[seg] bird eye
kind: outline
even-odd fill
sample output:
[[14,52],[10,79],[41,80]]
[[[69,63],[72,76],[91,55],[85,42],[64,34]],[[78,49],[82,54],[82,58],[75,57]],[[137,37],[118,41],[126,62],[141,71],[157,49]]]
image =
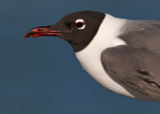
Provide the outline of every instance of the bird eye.
[[79,29],[84,29],[85,27],[84,20],[82,19],[77,19],[75,22],[75,27]]
[[83,24],[82,22],[77,22],[76,24],[75,22],[75,27],[80,28],[84,25]]

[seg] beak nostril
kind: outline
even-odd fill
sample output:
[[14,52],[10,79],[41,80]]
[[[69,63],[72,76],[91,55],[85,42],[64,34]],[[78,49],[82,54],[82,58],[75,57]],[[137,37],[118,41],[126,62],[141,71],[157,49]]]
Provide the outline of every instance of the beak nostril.
[[42,30],[46,30],[44,29],[38,29],[41,31]]

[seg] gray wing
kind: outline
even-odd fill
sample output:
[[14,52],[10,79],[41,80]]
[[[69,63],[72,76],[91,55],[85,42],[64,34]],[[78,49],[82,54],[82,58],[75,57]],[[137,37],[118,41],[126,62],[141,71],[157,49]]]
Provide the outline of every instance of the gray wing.
[[127,44],[127,45],[138,48],[143,48],[148,50],[152,52],[159,53],[160,53],[160,21],[148,20],[139,20],[141,21],[128,20],[122,29],[122,34],[118,36],[120,39],[124,40]]
[[120,46],[116,47],[108,48],[102,52],[101,57],[102,64],[104,68],[105,71],[115,78],[121,81],[121,82],[135,90],[143,93],[157,99],[160,99],[160,55],[156,53],[145,50],[147,49],[141,48],[136,48],[128,46]]

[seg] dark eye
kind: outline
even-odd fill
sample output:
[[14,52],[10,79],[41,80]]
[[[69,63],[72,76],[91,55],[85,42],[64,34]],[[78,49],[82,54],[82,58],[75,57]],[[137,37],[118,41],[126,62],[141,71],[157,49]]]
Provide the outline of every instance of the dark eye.
[[78,29],[85,29],[86,25],[84,24],[84,20],[82,19],[77,19],[75,22],[75,27]]
[[77,22],[76,24],[75,22],[75,27],[78,28],[84,27],[82,26],[84,25],[83,22]]

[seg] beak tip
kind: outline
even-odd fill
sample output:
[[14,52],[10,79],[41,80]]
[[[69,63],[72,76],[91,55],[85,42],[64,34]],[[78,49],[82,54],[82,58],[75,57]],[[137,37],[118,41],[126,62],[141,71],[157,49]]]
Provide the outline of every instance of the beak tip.
[[28,38],[27,34],[25,34],[24,38]]

